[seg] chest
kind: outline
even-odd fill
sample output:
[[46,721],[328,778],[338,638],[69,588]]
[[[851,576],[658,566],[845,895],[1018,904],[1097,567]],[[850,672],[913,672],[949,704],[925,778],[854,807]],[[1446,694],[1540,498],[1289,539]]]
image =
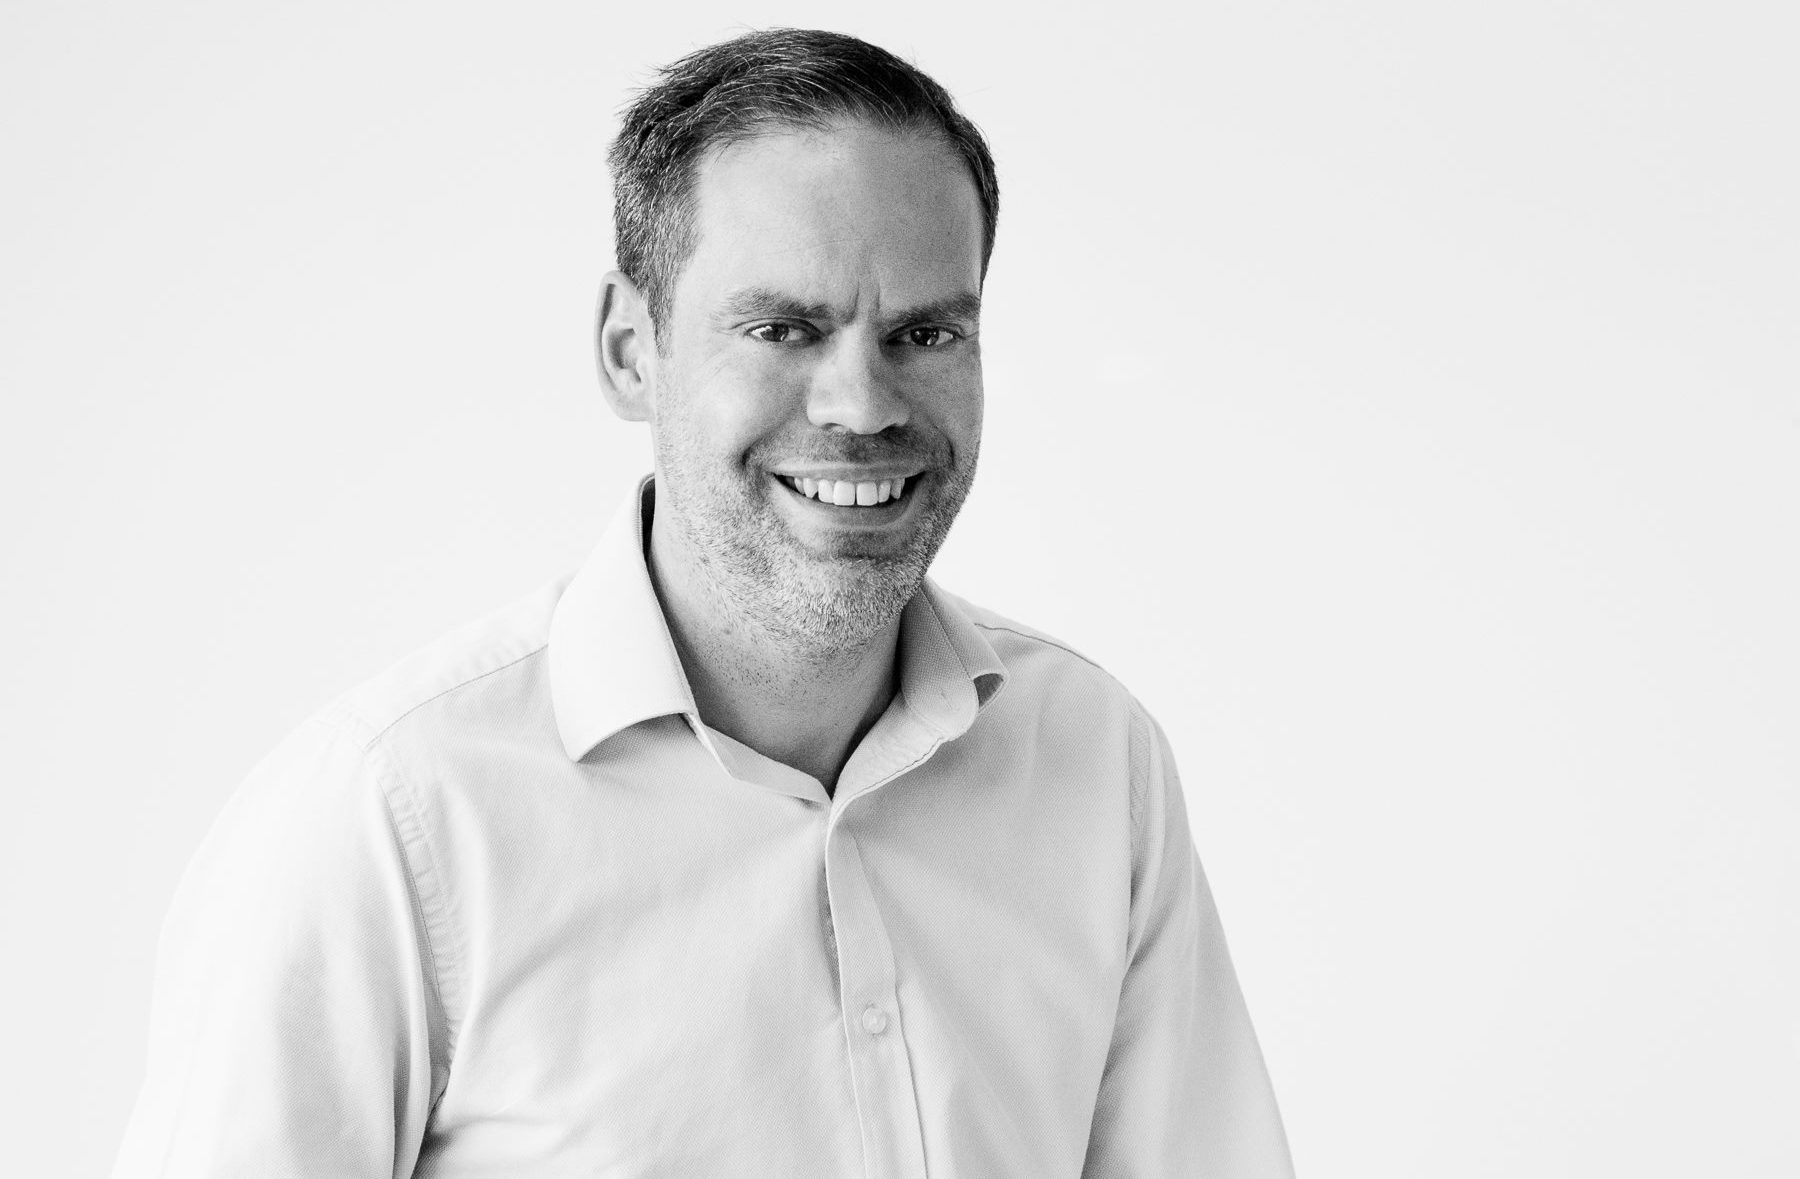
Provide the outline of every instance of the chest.
[[689,778],[615,782],[598,773],[554,789],[560,821],[547,825],[538,805],[497,794],[442,839],[457,942],[451,1078],[435,1113],[427,1153],[436,1174],[596,1173],[860,1174],[872,1152],[914,1158],[936,1139],[939,1154],[1078,1153],[1111,1033],[1129,909],[1129,837],[1119,784],[979,765],[952,750],[836,808],[762,790],[688,762]]

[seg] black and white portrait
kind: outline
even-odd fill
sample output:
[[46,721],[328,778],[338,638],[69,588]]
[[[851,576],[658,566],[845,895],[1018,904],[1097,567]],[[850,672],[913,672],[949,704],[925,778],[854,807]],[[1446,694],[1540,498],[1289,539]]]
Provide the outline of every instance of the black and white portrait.
[[1795,17],[1772,4],[1280,5],[1062,10],[390,5],[72,8],[31,1],[0,15],[0,209],[7,735],[17,751],[2,849],[10,1175],[549,1176],[1789,1176],[1800,1172],[1800,623],[1800,317]]

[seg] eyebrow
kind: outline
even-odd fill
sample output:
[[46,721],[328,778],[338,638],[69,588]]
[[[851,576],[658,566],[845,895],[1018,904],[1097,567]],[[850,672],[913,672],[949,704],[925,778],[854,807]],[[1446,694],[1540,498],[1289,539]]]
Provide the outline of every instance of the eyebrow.
[[767,287],[753,286],[732,292],[719,304],[719,318],[726,319],[771,317],[813,320],[829,319],[833,314],[828,304],[810,303]]
[[[838,318],[830,304],[806,301],[768,287],[752,286],[732,292],[720,303],[718,319],[761,318],[786,318],[820,322]],[[981,298],[978,293],[965,291],[956,295],[906,308],[880,318],[883,331],[890,331],[910,324],[939,321],[975,323],[979,320]]]
[[978,323],[981,309],[981,296],[974,292],[964,292],[954,296],[902,309],[891,316],[883,316],[883,330],[890,331],[912,324],[928,322]]

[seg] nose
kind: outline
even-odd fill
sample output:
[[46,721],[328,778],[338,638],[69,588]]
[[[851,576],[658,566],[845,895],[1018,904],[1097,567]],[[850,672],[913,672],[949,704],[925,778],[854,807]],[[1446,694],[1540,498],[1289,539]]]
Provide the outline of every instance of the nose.
[[879,341],[853,338],[847,331],[834,339],[830,362],[816,367],[808,394],[808,419],[816,426],[827,429],[835,428],[858,434],[877,434],[886,429],[905,424],[910,416],[909,406],[897,385],[897,376]]

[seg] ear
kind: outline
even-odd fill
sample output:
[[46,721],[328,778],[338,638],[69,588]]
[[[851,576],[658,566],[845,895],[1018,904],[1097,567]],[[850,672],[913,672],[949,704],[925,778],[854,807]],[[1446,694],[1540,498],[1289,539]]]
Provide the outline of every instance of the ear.
[[621,272],[613,270],[604,276],[598,301],[595,344],[598,374],[605,398],[615,414],[626,421],[648,421],[652,418],[657,360],[654,329],[646,300],[634,282]]

